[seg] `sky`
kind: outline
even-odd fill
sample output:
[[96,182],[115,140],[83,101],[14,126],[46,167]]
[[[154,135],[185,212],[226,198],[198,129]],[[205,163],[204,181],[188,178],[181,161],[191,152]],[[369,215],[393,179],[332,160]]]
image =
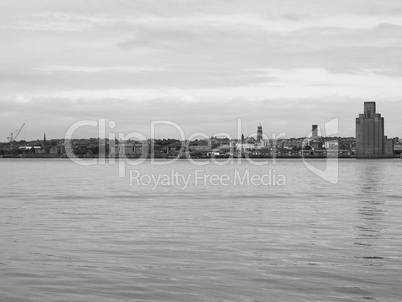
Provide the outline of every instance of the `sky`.
[[[287,137],[300,137],[309,134],[312,123],[323,127],[326,122],[339,117],[339,136],[355,136],[355,118],[362,112],[364,101],[377,101],[377,110],[385,119],[385,132],[389,137],[402,136],[401,118],[402,104],[402,1],[398,0],[185,0],[68,0],[0,0],[0,141],[7,141],[7,136],[26,123],[18,139],[33,140],[42,138],[45,131],[48,138],[63,138],[71,125],[80,121],[105,119],[116,123],[116,127],[107,131],[126,134],[136,131],[149,138],[152,121],[171,121],[181,126],[187,138],[198,131],[210,136],[225,132],[237,138],[238,119],[241,119],[241,132],[248,136],[255,132],[260,123],[266,135],[285,133]],[[155,130],[156,137],[178,137],[178,130],[169,125],[158,125]],[[82,127],[75,133],[75,137],[97,137],[97,127]]]

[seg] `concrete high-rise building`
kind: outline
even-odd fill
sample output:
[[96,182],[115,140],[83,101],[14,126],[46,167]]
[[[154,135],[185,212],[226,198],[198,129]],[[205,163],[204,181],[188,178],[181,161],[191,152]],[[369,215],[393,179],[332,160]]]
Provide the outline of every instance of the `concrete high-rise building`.
[[393,141],[384,136],[384,118],[378,113],[376,113],[376,102],[364,102],[364,113],[359,115],[359,116],[356,120],[356,157],[393,157]]
[[312,138],[314,139],[318,137],[318,126],[316,125],[312,125]]
[[257,141],[260,142],[263,138],[263,134],[262,127],[260,124],[257,129]]

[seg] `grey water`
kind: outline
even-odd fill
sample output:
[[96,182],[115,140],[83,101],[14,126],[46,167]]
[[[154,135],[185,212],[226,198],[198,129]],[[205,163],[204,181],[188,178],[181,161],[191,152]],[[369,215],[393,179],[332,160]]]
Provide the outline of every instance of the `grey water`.
[[[333,184],[312,173],[301,160],[281,160],[266,166],[257,166],[244,160],[233,164],[196,166],[185,159],[163,167],[147,161],[137,166],[126,166],[125,177],[119,177],[119,165],[113,164],[83,166],[66,159],[0,159],[0,301],[293,301],[401,301],[402,255],[402,160],[339,160],[339,183]],[[268,171],[284,178],[284,183],[260,184],[256,181],[239,183],[238,175],[265,175]],[[171,179],[173,174],[191,177],[187,186]],[[225,183],[206,180],[207,175],[226,175]],[[156,185],[152,183],[152,176],[165,176],[165,183]],[[326,162],[318,160],[313,163],[323,168]],[[200,180],[195,179],[196,169]],[[130,181],[130,175],[138,178]]]

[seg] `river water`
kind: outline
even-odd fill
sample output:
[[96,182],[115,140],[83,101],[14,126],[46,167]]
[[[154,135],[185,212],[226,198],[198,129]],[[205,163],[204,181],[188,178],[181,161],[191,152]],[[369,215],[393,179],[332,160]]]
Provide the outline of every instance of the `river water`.
[[[119,177],[119,165],[113,164],[83,166],[66,159],[0,159],[0,301],[292,301],[401,301],[402,259],[402,160],[339,160],[339,183],[333,184],[311,172],[301,160],[282,160],[263,166],[243,161],[225,165],[211,164],[198,167],[185,159],[169,165],[155,165],[148,161],[136,166],[126,166],[125,177]],[[326,161],[315,160],[312,164],[322,169]]]

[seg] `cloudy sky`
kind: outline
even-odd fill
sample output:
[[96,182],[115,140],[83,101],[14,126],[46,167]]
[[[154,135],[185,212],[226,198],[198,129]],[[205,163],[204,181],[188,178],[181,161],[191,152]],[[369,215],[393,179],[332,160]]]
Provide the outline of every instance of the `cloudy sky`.
[[[345,136],[355,136],[355,117],[363,111],[363,101],[377,101],[377,109],[385,117],[386,135],[402,137],[401,117],[402,109],[402,1],[398,0],[197,0],[65,0],[0,0],[0,141],[6,141],[8,134],[26,122],[26,126],[18,138],[28,140],[42,138],[45,131],[48,138],[62,138],[71,124],[81,120],[105,118],[117,122],[114,131],[137,131],[149,136],[151,120],[169,120],[181,125],[187,136],[195,132],[204,132],[209,135],[225,131],[236,137],[237,119],[242,118],[242,130],[246,136],[256,131],[257,124],[261,123],[266,134],[285,132],[288,137],[305,136],[314,124],[322,124],[339,116],[340,127],[339,134]],[[177,136],[176,131],[168,127],[158,127],[157,137]],[[76,135],[84,137],[97,136],[94,129],[84,128]]]

